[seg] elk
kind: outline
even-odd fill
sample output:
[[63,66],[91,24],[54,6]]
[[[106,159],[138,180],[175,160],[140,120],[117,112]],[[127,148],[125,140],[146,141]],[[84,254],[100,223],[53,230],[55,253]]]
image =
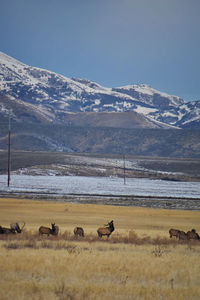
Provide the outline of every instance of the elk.
[[25,225],[25,222],[22,223],[24,223],[22,227],[20,228],[19,224],[17,223],[12,223],[10,224],[10,228],[14,230],[18,233],[21,233]]
[[16,233],[14,229],[4,227],[0,226],[0,234],[15,234]]
[[115,228],[114,227],[113,220],[104,226],[106,226],[107,227],[102,227],[98,228],[97,232],[99,237],[101,238],[103,236],[107,236],[108,239],[110,235],[112,232],[113,232]]
[[79,237],[84,237],[84,231],[82,227],[75,227],[74,230],[74,236],[76,237],[81,236]]
[[189,240],[192,239],[199,240],[200,238],[198,234],[195,229],[191,229],[193,230],[187,232],[187,237]]
[[57,236],[59,232],[59,226],[56,226],[54,222],[54,231],[52,226],[52,228],[53,232],[52,230],[52,235],[56,235]]
[[175,229],[171,229],[169,230],[170,238],[172,238],[174,236],[180,240],[187,240],[187,234],[183,231],[182,231]]
[[174,229],[170,229],[169,232],[170,237],[171,239],[174,235],[177,239],[179,236],[180,230]]
[[49,236],[50,234],[55,235],[54,233],[56,232],[56,227],[58,226],[55,226],[55,223],[51,223],[52,228],[44,227],[45,226],[40,226],[39,230],[39,234],[41,235],[46,234]]
[[178,238],[180,240],[187,240],[188,239],[187,234],[183,231],[179,231]]

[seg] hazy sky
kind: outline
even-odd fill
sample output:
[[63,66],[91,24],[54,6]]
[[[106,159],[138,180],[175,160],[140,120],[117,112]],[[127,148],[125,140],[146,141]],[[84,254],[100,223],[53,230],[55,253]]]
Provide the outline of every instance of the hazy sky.
[[137,83],[146,83],[159,90],[182,97],[186,100],[200,100],[200,0],[0,0],[0,51],[5,53],[29,65],[44,68],[69,77],[87,78],[107,87],[113,87]]

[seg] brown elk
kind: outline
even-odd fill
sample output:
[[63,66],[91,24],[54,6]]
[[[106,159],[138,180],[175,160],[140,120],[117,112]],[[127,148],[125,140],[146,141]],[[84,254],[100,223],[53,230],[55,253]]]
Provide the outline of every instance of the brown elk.
[[192,239],[196,240],[200,240],[200,236],[199,235],[196,231],[197,230],[193,229],[192,230],[187,232],[187,237],[189,240]]
[[174,235],[177,239],[179,237],[180,231],[181,230],[174,229],[170,229],[169,232],[170,237],[171,239]]
[[102,227],[98,228],[97,232],[99,237],[101,238],[103,236],[107,236],[107,238],[109,237],[112,232],[113,232],[115,228],[114,227],[113,220],[104,226],[106,226],[107,227]]
[[76,237],[81,236],[79,237],[84,237],[84,231],[82,227],[75,227],[74,230],[74,236]]
[[53,235],[54,235],[55,231],[56,233],[56,227],[58,226],[55,226],[55,223],[50,224],[52,225],[52,228],[44,227],[45,226],[40,226],[39,230],[39,234],[41,235],[46,234],[49,236],[50,234]]
[[172,238],[174,236],[180,240],[187,240],[187,234],[183,231],[175,229],[171,229],[169,230],[170,238]]
[[187,240],[188,239],[187,234],[183,231],[179,231],[178,238],[180,240]]
[[19,224],[17,223],[12,223],[10,224],[10,228],[14,230],[18,233],[21,233],[26,223],[24,222],[22,223],[24,223],[22,227],[20,228]]

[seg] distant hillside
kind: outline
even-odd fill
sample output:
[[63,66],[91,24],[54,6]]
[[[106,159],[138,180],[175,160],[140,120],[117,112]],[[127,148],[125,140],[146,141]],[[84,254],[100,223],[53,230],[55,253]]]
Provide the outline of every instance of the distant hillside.
[[[134,129],[89,127],[87,128],[58,125],[31,124],[27,123],[22,124],[16,123],[12,123],[11,140],[11,145],[12,151],[17,150],[40,151],[58,151],[71,152],[94,153],[130,154],[144,156],[180,157],[184,157],[199,158],[200,150],[200,130],[180,130],[146,129],[136,128]],[[1,123],[0,140],[0,149],[7,149],[7,125]]]
[[40,108],[36,107],[33,105],[25,102],[18,99],[17,101],[12,97],[4,95],[0,95],[0,121],[5,120],[3,121],[8,122],[9,114],[12,121],[21,123],[25,122],[32,123],[30,122],[37,123],[47,123],[51,122],[51,120],[52,116],[48,113]]
[[17,102],[13,97],[0,95],[0,116],[1,120],[5,119],[8,123],[9,114],[12,121],[14,121],[18,123],[22,123],[26,122],[31,123],[41,123],[48,124],[46,123],[65,124],[68,126],[95,127],[103,127],[126,128],[158,128],[169,129],[173,127],[163,123],[159,122],[137,113],[137,112],[132,111],[113,113],[115,112],[87,112],[71,113],[59,114],[59,120],[55,119],[55,115],[43,109],[32,104],[26,103],[18,99]]
[[137,113],[133,111],[128,111],[126,112],[91,112],[71,113],[65,114],[64,119],[64,123],[69,126],[90,127],[102,127],[123,128],[154,128],[171,129],[174,127],[163,123],[156,121]]

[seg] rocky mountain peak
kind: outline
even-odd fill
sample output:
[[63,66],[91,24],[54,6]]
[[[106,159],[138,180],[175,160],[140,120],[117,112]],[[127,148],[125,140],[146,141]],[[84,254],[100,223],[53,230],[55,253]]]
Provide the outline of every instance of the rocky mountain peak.
[[199,105],[200,100],[194,103],[184,101],[181,98],[158,91],[147,84],[134,84],[112,88],[107,88],[102,86],[95,82],[86,79],[76,78],[69,78],[44,69],[29,66],[1,52],[0,53],[0,95],[5,96],[11,96],[17,101],[21,101],[26,104],[31,104],[37,109],[48,115],[52,115],[54,120],[60,122],[64,122],[66,114],[71,112],[75,113],[82,112],[119,112],[132,111],[142,115],[150,120],[164,124],[181,128],[187,127],[198,127],[200,122]]

